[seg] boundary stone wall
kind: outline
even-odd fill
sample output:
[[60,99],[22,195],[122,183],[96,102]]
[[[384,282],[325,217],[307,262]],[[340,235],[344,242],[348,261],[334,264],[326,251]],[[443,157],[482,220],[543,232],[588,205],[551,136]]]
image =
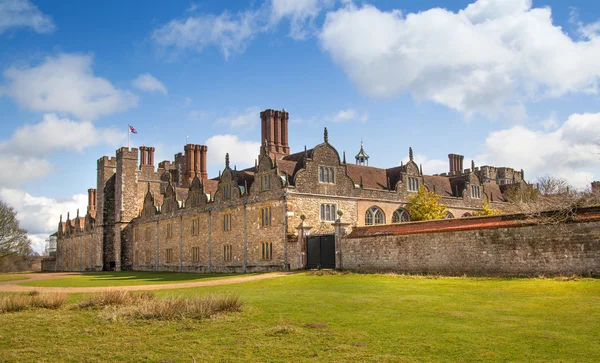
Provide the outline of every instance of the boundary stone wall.
[[393,271],[407,273],[424,273],[454,275],[468,274],[477,275],[561,275],[600,275],[600,208],[590,208],[578,212],[576,219],[568,222],[553,222],[550,215],[532,219],[522,215],[468,218],[457,220],[406,223],[394,225],[357,228],[341,241],[342,268],[363,271]]

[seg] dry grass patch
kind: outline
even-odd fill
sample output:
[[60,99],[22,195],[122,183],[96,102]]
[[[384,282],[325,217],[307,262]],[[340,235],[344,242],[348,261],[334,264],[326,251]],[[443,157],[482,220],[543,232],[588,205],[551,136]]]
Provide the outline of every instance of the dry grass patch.
[[128,306],[155,299],[155,295],[151,292],[144,292],[134,293],[130,291],[122,290],[108,290],[101,293],[95,294],[77,304],[74,308],[78,309],[101,308],[111,306]]
[[26,294],[19,294],[0,296],[0,313],[14,312],[33,309],[57,309],[64,305],[67,299],[67,295],[62,293],[40,293],[36,291],[33,291]]
[[157,299],[154,294],[147,292],[135,293],[119,290],[113,290],[93,295],[76,305],[75,309],[104,308],[100,315],[107,320],[114,321],[124,318],[134,320],[165,320],[198,319],[207,318],[220,313],[235,312],[241,311],[242,303],[238,296],[223,296],[215,295],[187,298],[176,296]]

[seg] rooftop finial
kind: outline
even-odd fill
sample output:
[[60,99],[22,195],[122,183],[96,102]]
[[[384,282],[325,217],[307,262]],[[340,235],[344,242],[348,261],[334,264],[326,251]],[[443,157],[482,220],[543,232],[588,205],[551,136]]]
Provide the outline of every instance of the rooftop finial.
[[327,143],[328,143],[328,131],[326,127],[324,129],[324,142]]
[[79,208],[77,208],[77,218],[79,218]]
[[147,184],[147,192],[150,193],[151,188],[150,183],[149,181]]
[[346,164],[346,154],[344,150],[343,153],[343,163]]
[[473,159],[471,162],[471,171],[473,172],[475,169],[475,163]]
[[268,143],[267,139],[264,139],[263,146],[263,150],[264,154],[268,154]]
[[413,161],[413,152],[412,147],[409,147],[409,160],[412,161]]
[[524,171],[525,170],[521,169],[521,179],[524,181],[525,180],[524,175]]
[[225,164],[227,168],[229,168],[230,162],[229,153],[226,153],[225,160]]
[[194,174],[196,178],[198,175],[198,169],[196,164],[194,168]]
[[423,175],[422,164],[419,164],[419,167],[420,175]]

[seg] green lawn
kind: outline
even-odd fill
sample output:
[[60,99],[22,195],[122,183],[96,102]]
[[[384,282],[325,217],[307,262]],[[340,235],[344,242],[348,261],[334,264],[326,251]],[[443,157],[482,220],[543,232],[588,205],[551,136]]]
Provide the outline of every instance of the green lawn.
[[13,274],[6,274],[0,273],[0,282],[10,281],[21,280],[25,280],[29,278],[26,276],[15,273]]
[[[244,311],[204,321],[162,322],[109,322],[98,317],[98,312],[64,309],[56,311],[27,311],[0,315],[0,361],[146,361],[169,362],[215,361],[222,362],[285,362],[289,361],[356,362],[487,361],[600,362],[600,279],[561,281],[549,279],[410,278],[359,274],[320,276],[298,274],[289,276],[241,284],[163,291],[164,295],[179,294],[188,295],[219,293],[238,294],[245,303]],[[71,301],[75,301],[84,295],[75,295]]]
[[95,287],[118,286],[145,285],[156,284],[165,284],[189,282],[226,278],[234,276],[248,276],[237,274],[210,274],[188,273],[162,272],[138,272],[123,271],[119,272],[110,272],[86,273],[79,275],[53,279],[36,281],[25,282],[19,285],[29,286],[50,287]]

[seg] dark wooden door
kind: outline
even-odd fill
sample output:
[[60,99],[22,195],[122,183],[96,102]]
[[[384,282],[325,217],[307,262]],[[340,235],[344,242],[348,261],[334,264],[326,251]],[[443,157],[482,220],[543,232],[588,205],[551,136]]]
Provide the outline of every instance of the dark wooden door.
[[335,235],[322,235],[320,236],[311,236],[307,238],[307,268],[311,269],[320,268],[335,268]]

